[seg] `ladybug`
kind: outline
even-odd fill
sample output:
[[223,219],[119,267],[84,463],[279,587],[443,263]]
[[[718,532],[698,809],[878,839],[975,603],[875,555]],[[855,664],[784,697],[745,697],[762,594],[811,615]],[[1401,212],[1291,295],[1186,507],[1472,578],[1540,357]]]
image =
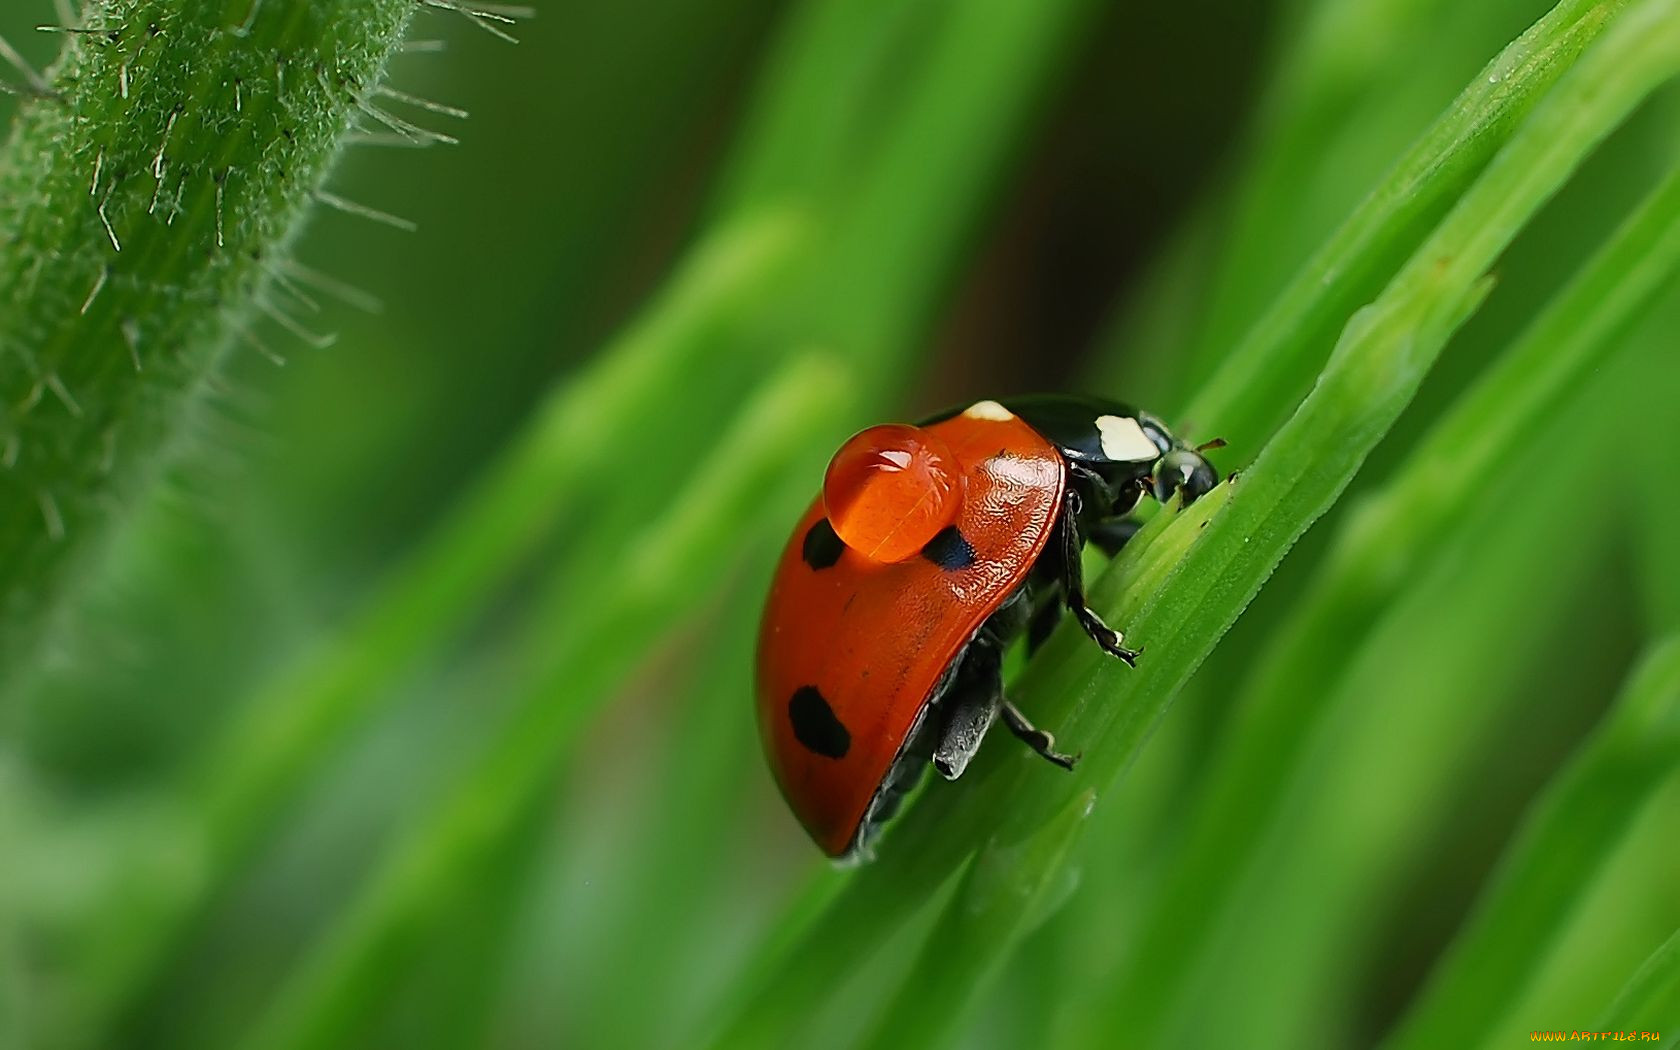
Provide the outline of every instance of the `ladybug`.
[[1085,602],[1080,554],[1087,539],[1112,555],[1137,527],[1125,517],[1145,495],[1163,502],[1177,491],[1187,503],[1215,487],[1220,477],[1201,453],[1222,443],[1186,448],[1157,417],[1102,398],[1040,394],[1005,401],[984,400],[917,424],[869,427],[845,442],[828,466],[821,493],[799,521],[778,563],[761,622],[756,663],[756,703],[762,742],[775,779],[794,814],[825,853],[846,860],[868,859],[873,839],[918,780],[927,761],[947,780],[960,777],[996,718],[1039,755],[1067,769],[1075,764],[1003,694],[1002,655],[1010,641],[1026,631],[1029,650],[1049,635],[1065,608],[1104,651],[1132,665],[1139,654]]

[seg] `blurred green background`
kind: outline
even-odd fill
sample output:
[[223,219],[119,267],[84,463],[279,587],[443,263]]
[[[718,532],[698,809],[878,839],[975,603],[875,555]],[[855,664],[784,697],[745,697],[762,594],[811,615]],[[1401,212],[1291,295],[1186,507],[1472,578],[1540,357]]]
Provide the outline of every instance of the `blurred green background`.
[[[382,302],[366,313],[310,291],[337,343],[323,351],[263,329],[284,368],[237,344],[169,478],[120,527],[61,630],[4,707],[5,1037],[27,1046],[683,1047],[705,1045],[753,1000],[798,930],[837,882],[784,810],[759,756],[751,704],[751,632],[775,553],[829,453],[854,428],[979,396],[1084,389],[1146,405],[1207,439],[1224,421],[1181,418],[1186,404],[1306,260],[1489,59],[1549,9],[1537,0],[1188,0],[1184,3],[652,0],[638,4],[543,4],[507,44],[444,10],[421,13],[392,86],[470,111],[450,148],[349,147],[329,188],[419,224],[414,236],[321,209],[297,247],[299,261]],[[1351,505],[1402,472],[1410,452],[1675,162],[1680,112],[1670,86],[1613,135],[1501,258],[1494,290],[1329,517],[1309,532],[1180,698],[1128,776],[1101,796],[1067,883],[980,996],[930,985],[924,1004],[956,1046],[1369,1046],[1396,1029],[1515,846],[1564,784],[1648,644],[1680,626],[1680,500],[1672,490],[1680,303],[1670,287],[1622,329],[1383,602],[1376,622],[1335,640],[1341,666],[1293,685],[1324,701],[1240,865],[1186,861],[1208,789],[1242,750],[1244,685],[1300,605]],[[1582,852],[1481,973],[1484,1012],[1449,1045],[1517,1045],[1536,1029],[1594,1027],[1632,974],[1680,925],[1680,784],[1673,697],[1620,776],[1588,781],[1561,845]],[[462,550],[520,537],[507,571],[477,586],[404,590],[437,532],[537,418],[582,465],[531,538],[466,521]],[[925,909],[838,986],[810,991],[763,1045],[853,1046],[907,983],[934,910]],[[262,763],[292,698],[306,692],[347,713],[249,804],[208,796]],[[32,0],[0,11],[0,32],[45,66],[59,38],[30,31],[53,10]],[[362,623],[395,601],[445,623],[412,652]],[[1216,913],[1219,922],[1180,941],[1173,915]],[[778,444],[739,459],[750,487],[720,491],[734,452]],[[1252,461],[1263,433],[1218,455],[1226,470]],[[662,542],[704,563],[659,561]]]

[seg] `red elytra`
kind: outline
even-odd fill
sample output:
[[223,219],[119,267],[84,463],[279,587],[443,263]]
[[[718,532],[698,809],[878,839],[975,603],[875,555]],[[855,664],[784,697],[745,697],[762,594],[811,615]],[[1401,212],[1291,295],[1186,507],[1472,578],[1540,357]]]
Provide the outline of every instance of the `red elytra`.
[[1066,464],[1059,449],[1018,417],[1000,410],[996,414],[968,412],[919,428],[937,438],[963,478],[953,517],[922,553],[896,561],[876,560],[842,543],[829,524],[822,496],[803,515],[780,559],[760,629],[757,665],[757,708],[762,740],[775,778],[795,815],[822,849],[833,857],[851,851],[868,810],[947,670],[989,617],[1020,587],[1052,536],[1066,481]]

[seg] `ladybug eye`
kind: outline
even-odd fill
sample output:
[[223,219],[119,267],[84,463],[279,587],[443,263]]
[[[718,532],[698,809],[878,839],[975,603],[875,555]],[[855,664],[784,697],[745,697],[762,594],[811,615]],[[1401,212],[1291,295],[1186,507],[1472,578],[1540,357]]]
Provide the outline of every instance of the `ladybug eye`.
[[938,435],[914,426],[891,424],[868,428],[847,441],[830,462],[823,484],[824,505],[832,528],[848,547],[878,562],[899,562],[916,554],[934,535],[953,522],[962,504],[965,478],[948,446]]

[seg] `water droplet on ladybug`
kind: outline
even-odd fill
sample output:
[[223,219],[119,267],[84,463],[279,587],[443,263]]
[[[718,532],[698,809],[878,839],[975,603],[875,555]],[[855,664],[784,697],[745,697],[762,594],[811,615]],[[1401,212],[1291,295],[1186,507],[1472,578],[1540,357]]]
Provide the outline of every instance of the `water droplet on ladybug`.
[[824,505],[832,528],[848,547],[878,562],[899,562],[916,554],[934,535],[954,521],[962,505],[965,478],[948,445],[931,431],[901,423],[871,427],[850,438],[831,459],[823,484]]

